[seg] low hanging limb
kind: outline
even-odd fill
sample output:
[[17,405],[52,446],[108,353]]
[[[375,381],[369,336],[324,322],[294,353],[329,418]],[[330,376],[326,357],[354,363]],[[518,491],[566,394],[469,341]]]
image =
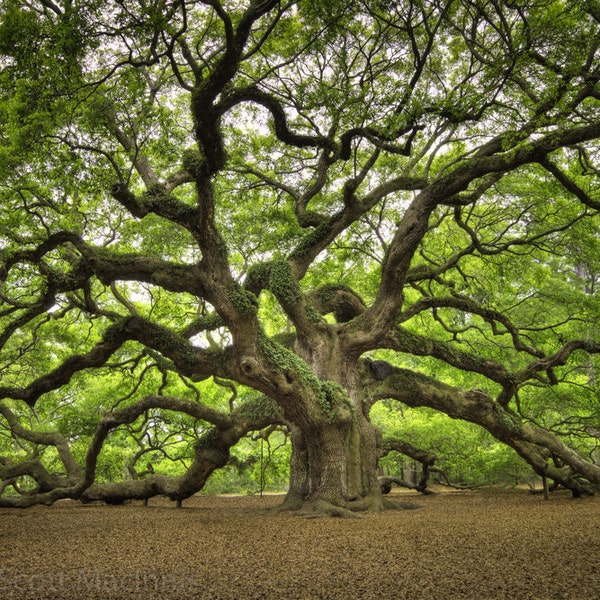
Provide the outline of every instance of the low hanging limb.
[[[226,464],[229,457],[229,449],[242,437],[252,430],[262,429],[274,423],[284,423],[276,406],[264,397],[254,398],[242,404],[232,414],[225,414],[197,403],[182,399],[150,394],[133,405],[106,415],[100,422],[87,452],[85,468],[69,478],[51,476],[38,459],[10,465],[6,460],[0,463],[0,480],[5,488],[10,485],[15,487],[18,476],[29,475],[38,483],[38,490],[18,497],[0,497],[0,507],[24,508],[36,504],[51,504],[62,498],[78,499],[85,502],[99,500],[112,504],[121,504],[128,499],[145,499],[161,494],[179,502],[199,491],[214,470]],[[179,477],[150,473],[146,477],[113,483],[96,483],[96,464],[105,440],[112,430],[120,426],[134,422],[139,416],[151,409],[161,409],[179,412],[211,424],[194,444],[194,456],[191,464],[184,474]],[[31,437],[42,436],[35,443],[53,444],[60,450],[59,440],[68,443],[58,434],[42,434],[20,428],[14,423],[11,431]]]
[[427,484],[430,471],[437,458],[435,454],[418,449],[406,442],[401,440],[384,440],[381,457],[385,456],[392,451],[396,451],[422,464],[422,473],[418,483],[412,483],[396,477],[380,477],[379,481],[382,493],[386,494],[390,492],[393,483],[402,487],[415,490],[424,494],[432,494],[433,492],[427,488]]
[[391,451],[396,451],[422,464],[422,473],[420,479],[416,484],[397,477],[387,476],[379,477],[378,480],[383,494],[388,494],[391,490],[393,484],[420,492],[425,495],[435,493],[427,487],[428,481],[431,473],[436,473],[445,481],[440,484],[456,489],[463,490],[472,490],[479,486],[452,483],[444,470],[434,466],[437,456],[433,453],[418,449],[406,442],[401,440],[384,440],[381,457],[385,456]]

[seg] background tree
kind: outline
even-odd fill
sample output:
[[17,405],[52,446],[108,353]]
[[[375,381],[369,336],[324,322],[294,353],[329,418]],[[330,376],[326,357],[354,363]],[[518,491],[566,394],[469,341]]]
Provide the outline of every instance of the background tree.
[[[326,2],[184,0],[92,2],[8,0],[1,10],[2,210],[1,423],[10,447],[0,463],[2,481],[35,481],[24,496],[0,498],[0,504],[20,506],[66,497],[115,501],[164,494],[178,501],[201,489],[210,473],[228,462],[231,447],[250,432],[285,424],[292,442],[290,485],[285,507],[337,514],[385,507],[376,475],[382,435],[370,419],[371,406],[383,399],[431,408],[482,426],[526,460],[537,471],[581,495],[600,483],[600,467],[594,460],[598,428],[598,240],[599,14],[595,1],[568,8],[559,0],[490,3],[477,0],[433,0]],[[134,453],[178,447],[185,468],[181,474],[150,472],[120,481],[102,482],[96,474],[107,440],[120,440]]]

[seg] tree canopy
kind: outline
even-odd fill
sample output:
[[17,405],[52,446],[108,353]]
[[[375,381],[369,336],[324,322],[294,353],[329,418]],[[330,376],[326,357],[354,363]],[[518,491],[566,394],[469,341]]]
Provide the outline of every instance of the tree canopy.
[[402,407],[425,407],[480,426],[523,458],[535,472],[581,495],[600,485],[599,283],[600,6],[593,0],[573,4],[558,0],[361,0],[316,2],[273,0],[7,0],[0,9],[0,197],[0,506],[25,506],[68,498],[115,501],[163,494],[179,502],[202,488],[211,473],[229,462],[234,445],[252,432],[278,432],[291,438],[290,483],[284,507],[336,514],[386,507],[377,476],[378,459],[389,450],[428,453],[426,438],[416,450],[402,437]]

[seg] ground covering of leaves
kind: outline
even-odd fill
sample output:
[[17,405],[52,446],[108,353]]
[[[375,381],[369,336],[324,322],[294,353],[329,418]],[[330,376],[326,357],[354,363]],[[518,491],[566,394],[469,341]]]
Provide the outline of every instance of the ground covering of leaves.
[[555,493],[549,501],[521,489],[509,490],[490,489],[473,492],[440,493],[424,497],[397,491],[391,494],[416,501],[421,509],[363,515],[360,519],[307,519],[284,514],[272,514],[269,509],[281,502],[281,497],[197,497],[187,500],[181,509],[164,499],[153,499],[146,508],[140,502],[124,506],[86,505],[64,500],[51,507],[38,507],[22,510],[0,509],[0,597],[7,600],[86,599],[318,599],[357,598],[440,599],[567,599],[600,598],[600,497],[573,500],[565,493]]

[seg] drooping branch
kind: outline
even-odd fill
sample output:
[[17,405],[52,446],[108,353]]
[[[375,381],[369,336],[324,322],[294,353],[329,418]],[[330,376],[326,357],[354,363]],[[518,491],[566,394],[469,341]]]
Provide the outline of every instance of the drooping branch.
[[548,159],[548,157],[544,157],[539,163],[552,174],[565,188],[568,191],[580,200],[585,205],[596,210],[600,210],[600,202],[594,199],[584,190],[569,177],[557,166]]
[[[284,424],[278,406],[262,395],[248,400],[230,414],[225,414],[197,403],[176,398],[153,395],[144,398],[134,405],[106,416],[98,428],[95,439],[90,448],[86,462],[86,482],[89,483],[81,497],[82,501],[103,500],[110,503],[121,502],[127,499],[146,499],[158,495],[164,495],[174,500],[180,501],[201,490],[210,475],[215,469],[225,466],[229,458],[229,449],[240,439],[250,431],[262,429],[272,424]],[[196,442],[193,449],[194,459],[183,475],[174,477],[157,474],[150,474],[144,478],[116,483],[102,484],[93,484],[97,454],[110,430],[124,423],[131,423],[150,408],[159,408],[181,412],[215,425],[204,432]]]
[[438,458],[435,454],[417,448],[405,441],[395,438],[386,438],[383,442],[381,452],[381,458],[393,451],[398,452],[422,464],[422,473],[418,483],[414,483],[402,480],[396,477],[380,477],[379,481],[384,491],[390,492],[392,483],[418,491],[424,494],[432,494],[431,490],[427,490],[427,484],[429,477],[430,469]]
[[[0,490],[12,485],[18,491],[17,483],[20,477],[28,477],[32,479],[36,482],[37,486],[33,491],[22,494],[27,497],[27,502],[31,501],[30,499],[40,494],[48,493],[55,489],[60,487],[64,488],[69,486],[73,481],[64,477],[54,475],[49,472],[38,457],[32,457],[16,463],[9,461],[0,461]],[[4,499],[0,498],[0,505],[1,507]]]
[[[0,498],[0,506],[21,508],[37,504],[51,504],[58,499],[68,497],[85,501],[102,500],[111,503],[121,503],[127,499],[145,499],[161,494],[179,501],[201,490],[211,473],[226,464],[229,457],[229,449],[250,431],[262,429],[273,424],[284,425],[280,409],[265,396],[257,396],[249,399],[228,415],[204,405],[179,398],[156,395],[148,395],[129,407],[108,414],[99,422],[87,453],[84,472],[76,465],[71,477],[63,478],[50,475],[38,458],[14,464],[0,461],[0,479],[12,482],[21,475],[28,475],[38,482],[38,490],[23,496]],[[168,410],[186,414],[198,420],[212,424],[199,438],[194,445],[194,457],[192,463],[183,475],[174,477],[151,473],[145,478],[115,483],[95,484],[97,459],[104,444],[111,431],[120,426],[131,423],[152,409]],[[44,434],[25,429],[17,425],[13,430],[14,435],[23,435],[32,441],[44,445],[66,444],[65,440],[58,440],[58,434]]]
[[[484,392],[477,390],[465,391],[448,385],[422,374],[389,366],[388,373],[384,378],[376,378],[369,362],[363,362],[361,369],[363,380],[374,400],[392,398],[412,407],[426,406],[444,413],[453,418],[465,420],[482,426],[498,439],[515,449],[532,467],[540,475],[544,474],[573,491],[575,495],[592,492],[594,486],[600,485],[600,467],[585,460],[551,433],[531,423],[522,423],[518,416],[495,402]],[[563,462],[561,467],[548,463],[549,457],[557,457]]]
[[75,373],[85,369],[103,366],[108,360],[121,346],[126,340],[135,340],[160,353],[174,363],[179,373],[197,380],[201,380],[214,375],[228,376],[223,354],[217,350],[196,348],[185,338],[167,328],[140,317],[131,317],[116,322],[105,330],[100,342],[96,343],[88,352],[71,356],[50,372],[40,376],[24,387],[10,386],[0,386],[0,398],[9,398],[22,400],[31,406],[45,393],[65,385]]
[[14,412],[10,410],[8,406],[0,402],[0,413],[6,420],[13,436],[38,445],[55,447],[63,465],[64,465],[68,479],[75,480],[81,476],[81,469],[72,454],[67,441],[60,433],[39,432],[23,427]]

